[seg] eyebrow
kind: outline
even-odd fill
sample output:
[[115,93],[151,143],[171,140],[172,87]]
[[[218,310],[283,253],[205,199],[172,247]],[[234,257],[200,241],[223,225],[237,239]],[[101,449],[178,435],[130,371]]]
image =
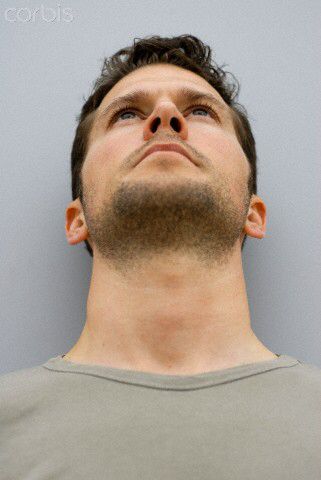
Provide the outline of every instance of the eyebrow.
[[[134,104],[140,101],[145,101],[149,100],[152,96],[152,94],[143,90],[139,89],[131,92],[122,96],[115,98],[110,104],[106,106],[98,116],[97,121],[99,121],[107,116],[110,112],[122,107],[123,105],[128,104]],[[185,87],[178,90],[174,93],[175,98],[182,97],[188,103],[197,101],[202,100],[206,100],[212,103],[224,113],[227,114],[227,109],[225,105],[212,94],[193,89]]]

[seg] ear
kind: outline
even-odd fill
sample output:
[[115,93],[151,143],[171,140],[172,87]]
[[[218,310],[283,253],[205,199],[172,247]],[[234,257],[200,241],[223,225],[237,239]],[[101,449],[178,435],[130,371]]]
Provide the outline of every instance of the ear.
[[266,206],[263,200],[257,195],[253,194],[251,198],[250,204],[247,216],[246,222],[243,228],[244,235],[247,235],[252,237],[261,239],[265,236],[266,232]]
[[83,211],[82,205],[78,196],[78,198],[71,202],[69,204],[66,210],[65,230],[68,243],[71,245],[77,244],[85,240],[87,240],[90,244],[92,246],[89,240],[90,235],[87,227]]

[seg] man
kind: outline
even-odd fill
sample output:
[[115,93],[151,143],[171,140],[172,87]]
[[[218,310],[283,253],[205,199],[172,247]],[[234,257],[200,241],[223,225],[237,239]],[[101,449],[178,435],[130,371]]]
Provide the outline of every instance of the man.
[[[237,106],[223,71],[210,63],[209,49],[196,37],[186,35],[170,38],[152,37],[135,42],[132,47],[119,51],[105,64],[92,94],[83,107],[72,150],[72,176],[73,200],[66,209],[66,235],[70,246],[85,241],[93,262],[85,326],[78,341],[66,354],[49,359],[45,364],[2,376],[3,478],[180,479],[319,479],[321,472],[321,379],[319,367],[304,364],[292,357],[273,353],[256,336],[252,330],[241,256],[245,236],[262,239],[266,230],[266,205],[256,193],[256,164],[255,143],[244,110]],[[20,457],[14,461],[10,456],[15,448]]]

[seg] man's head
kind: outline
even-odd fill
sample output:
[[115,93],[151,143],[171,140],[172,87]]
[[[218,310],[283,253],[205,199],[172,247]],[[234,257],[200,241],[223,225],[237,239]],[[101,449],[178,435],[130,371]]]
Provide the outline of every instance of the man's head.
[[[210,48],[190,34],[172,38],[153,37],[133,42],[133,46],[119,51],[104,63],[100,78],[96,81],[92,94],[83,106],[72,149],[72,195],[76,205],[83,209],[82,219],[84,226],[80,240],[84,240],[91,257],[94,245],[104,257],[126,259],[142,254],[181,249],[194,252],[208,259],[215,253],[217,259],[225,257],[238,240],[243,249],[246,236],[244,229],[251,201],[256,197],[256,156],[255,143],[244,107],[235,102],[235,85],[228,84],[225,71],[212,64]],[[161,142],[182,147],[190,159],[173,152],[154,153],[141,160],[149,148]],[[264,216],[264,204],[258,202],[253,214]],[[69,222],[74,220],[69,211]]]

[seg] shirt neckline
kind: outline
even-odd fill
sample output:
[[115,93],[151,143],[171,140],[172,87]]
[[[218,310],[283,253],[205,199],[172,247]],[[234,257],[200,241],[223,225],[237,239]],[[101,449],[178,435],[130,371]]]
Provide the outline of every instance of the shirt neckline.
[[300,362],[293,357],[282,354],[276,354],[278,358],[247,364],[241,365],[220,370],[191,375],[178,375],[158,374],[149,372],[123,369],[99,365],[77,363],[63,358],[63,354],[49,359],[41,366],[49,370],[60,372],[89,375],[123,383],[154,388],[174,390],[185,390],[202,388],[227,383],[254,375],[263,373],[280,368],[292,367],[296,365]]

